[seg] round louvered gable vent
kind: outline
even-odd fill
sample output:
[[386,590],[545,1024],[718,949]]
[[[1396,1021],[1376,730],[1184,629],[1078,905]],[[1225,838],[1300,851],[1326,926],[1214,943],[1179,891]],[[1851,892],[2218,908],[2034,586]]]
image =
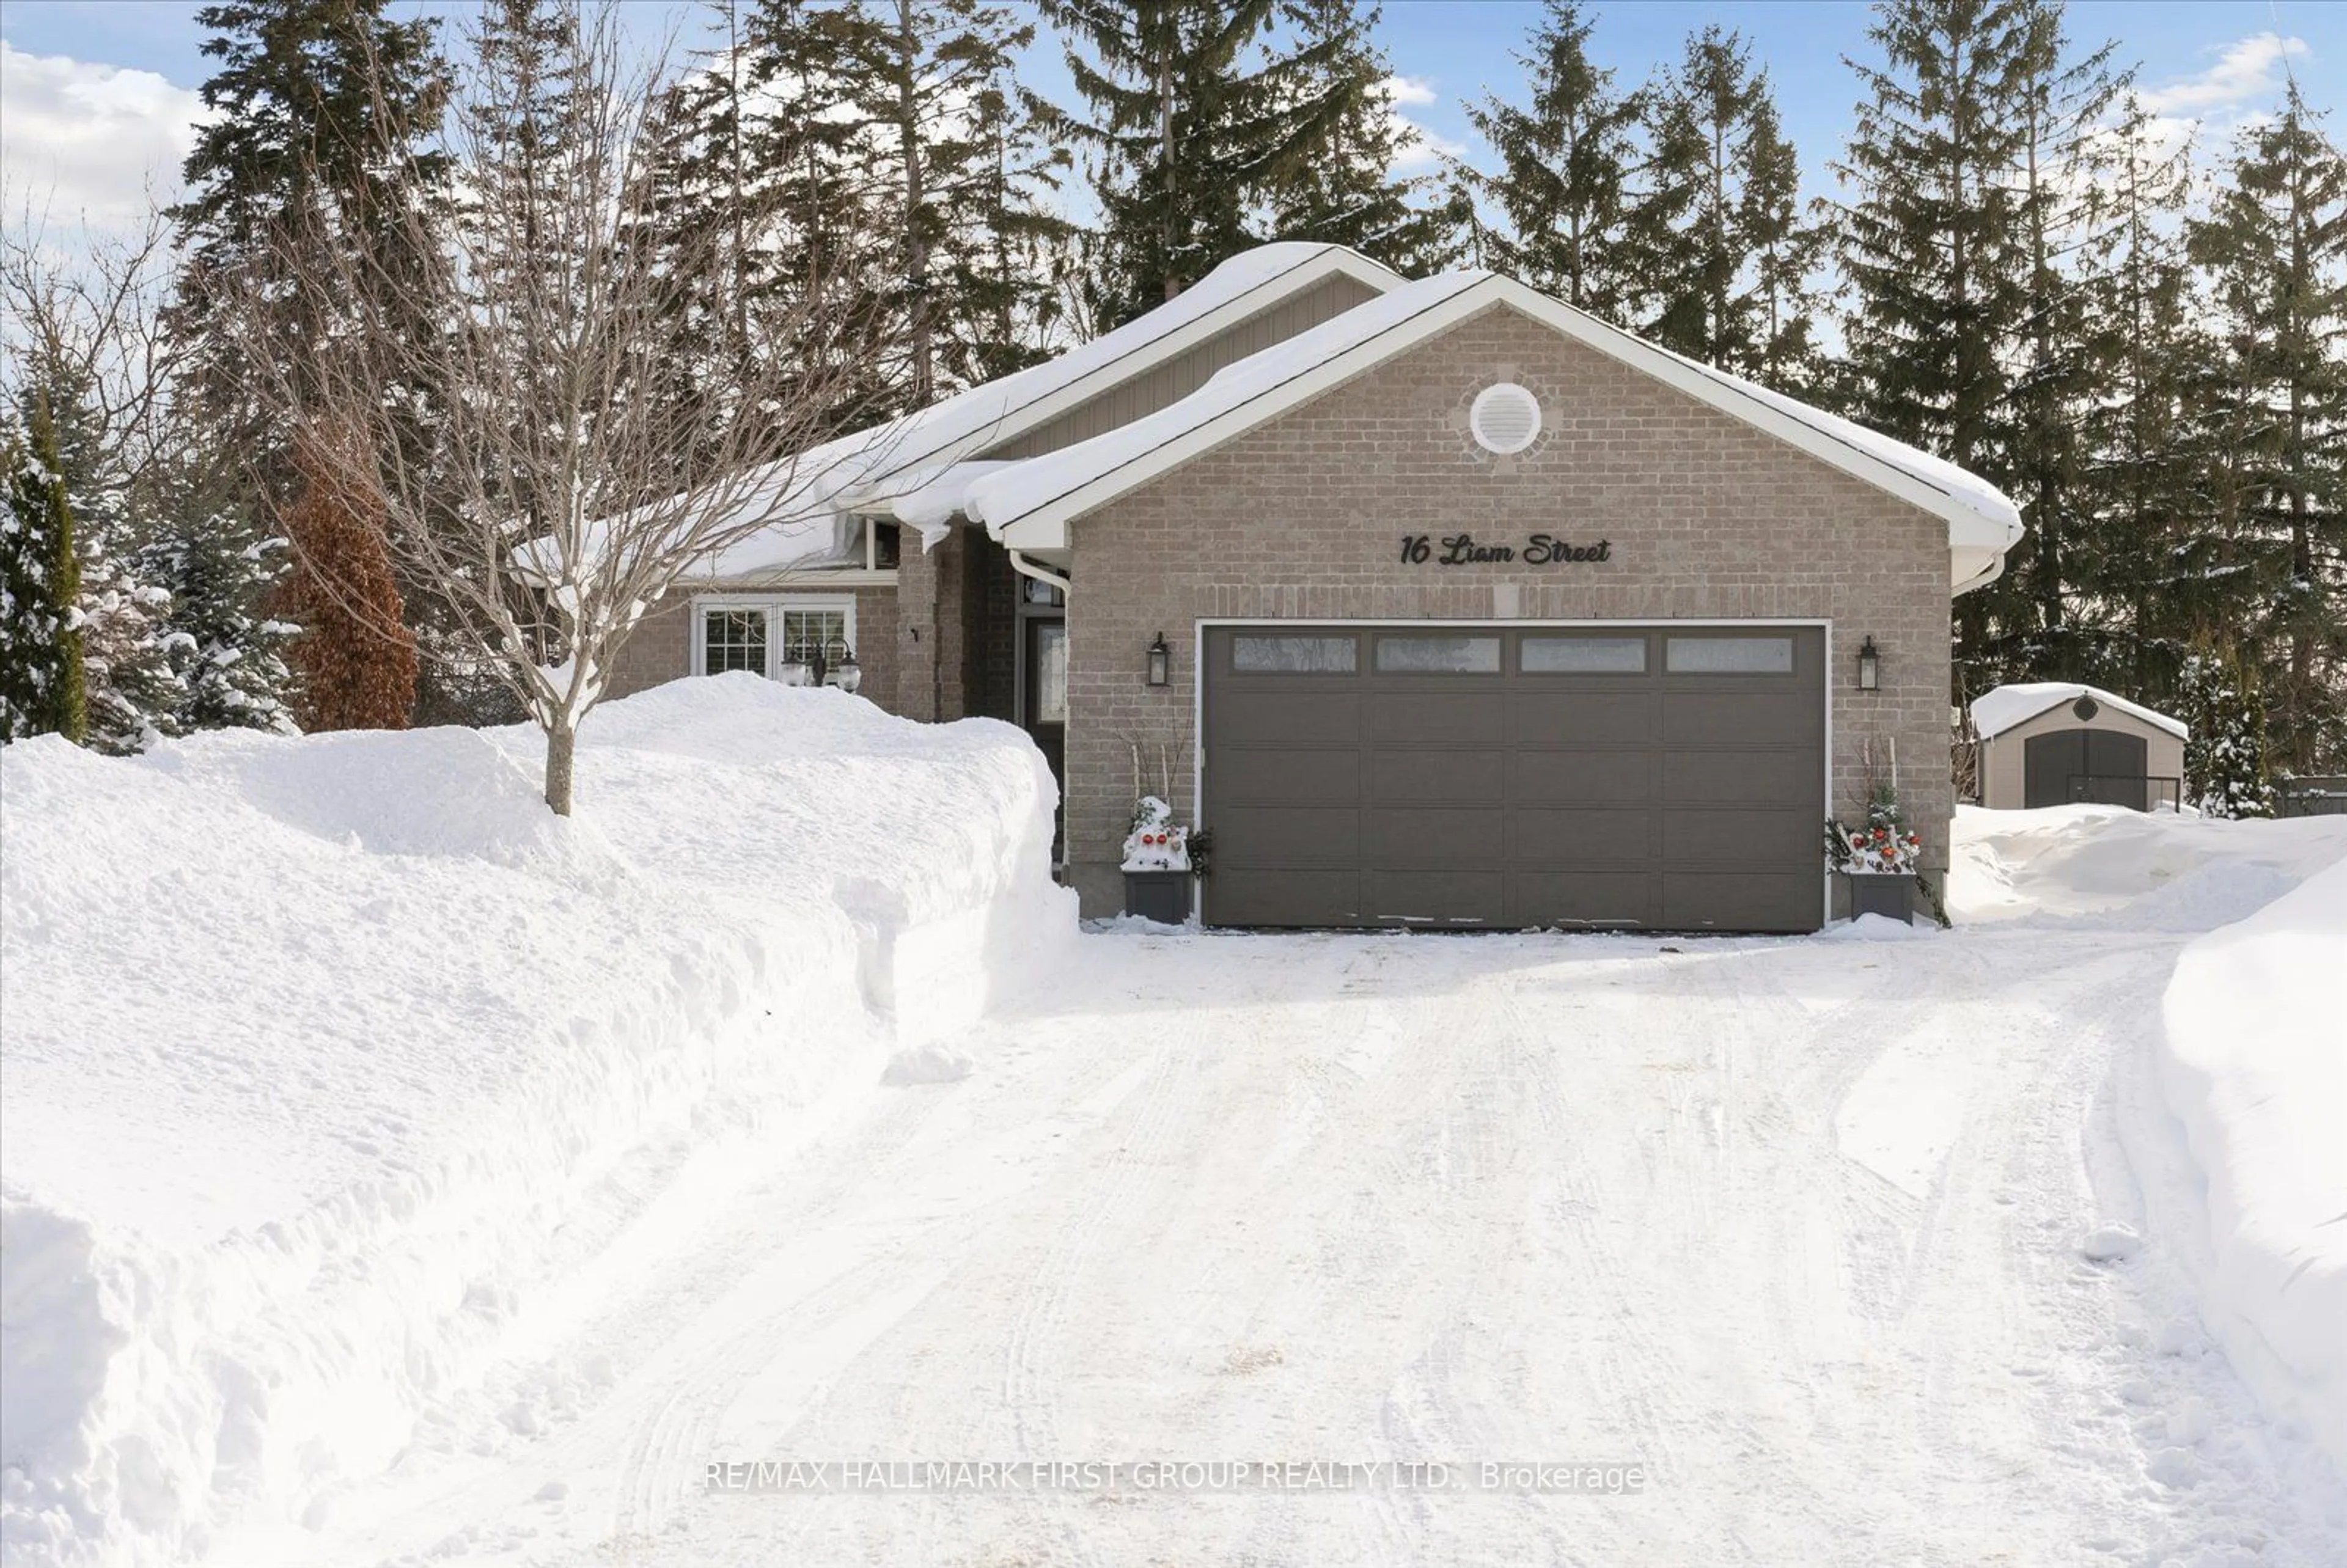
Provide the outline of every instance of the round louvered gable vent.
[[1539,399],[1528,388],[1513,383],[1499,383],[1485,389],[1475,397],[1470,410],[1470,431],[1480,446],[1496,455],[1508,456],[1524,452],[1537,438],[1542,426]]
[[2076,718],[2083,722],[2091,721],[2096,718],[2100,710],[2099,704],[2090,696],[2081,695],[2073,705],[2072,710]]

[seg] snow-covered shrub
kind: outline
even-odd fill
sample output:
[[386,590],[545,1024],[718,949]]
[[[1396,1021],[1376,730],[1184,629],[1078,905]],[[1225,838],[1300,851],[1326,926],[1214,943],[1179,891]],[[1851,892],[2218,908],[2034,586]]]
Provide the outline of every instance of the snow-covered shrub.
[[239,728],[290,733],[295,729],[289,701],[292,679],[283,651],[298,629],[268,615],[262,606],[287,568],[286,540],[268,536],[233,510],[191,507],[167,521],[156,538],[140,552],[140,569],[147,580],[166,589],[172,600],[167,645],[188,690],[180,721],[185,731]]
[[2275,814],[2275,793],[2269,778],[2265,753],[2266,712],[2262,695],[2236,664],[2208,653],[2195,653],[2186,660],[2179,682],[2179,707],[2189,728],[2185,762],[2187,796],[2206,815],[2227,818],[2268,817]]
[[0,430],[0,478],[6,489],[0,506],[0,741],[57,733],[79,743],[87,728],[78,571],[71,511],[57,459],[56,433],[43,411],[28,425],[9,414]]

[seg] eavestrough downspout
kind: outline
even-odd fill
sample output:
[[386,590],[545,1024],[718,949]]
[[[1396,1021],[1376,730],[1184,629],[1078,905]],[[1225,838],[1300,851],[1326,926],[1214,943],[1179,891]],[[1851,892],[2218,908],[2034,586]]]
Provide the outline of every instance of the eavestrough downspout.
[[1064,598],[1069,597],[1071,585],[1069,578],[1057,573],[1030,559],[1020,549],[1006,547],[1009,559],[1014,570],[1020,574],[1056,588]]

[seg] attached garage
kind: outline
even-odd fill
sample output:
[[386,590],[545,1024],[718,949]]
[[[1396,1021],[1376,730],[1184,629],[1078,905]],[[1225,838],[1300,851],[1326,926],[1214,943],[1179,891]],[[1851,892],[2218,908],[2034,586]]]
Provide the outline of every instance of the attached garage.
[[1531,927],[1806,931],[1821,925],[1825,909],[1818,834],[1827,812],[1827,633],[1819,624],[1300,624],[1293,620],[1202,627],[1201,796],[1214,843],[1203,916],[1214,924],[1247,927]]

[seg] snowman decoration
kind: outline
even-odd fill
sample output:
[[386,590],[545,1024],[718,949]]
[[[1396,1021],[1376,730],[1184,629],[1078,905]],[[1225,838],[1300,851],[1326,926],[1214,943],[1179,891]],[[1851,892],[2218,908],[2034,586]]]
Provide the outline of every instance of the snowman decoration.
[[1132,830],[1124,842],[1122,870],[1129,872],[1191,870],[1191,864],[1187,847],[1187,828],[1173,825],[1171,807],[1162,799],[1153,795],[1143,797],[1138,804]]

